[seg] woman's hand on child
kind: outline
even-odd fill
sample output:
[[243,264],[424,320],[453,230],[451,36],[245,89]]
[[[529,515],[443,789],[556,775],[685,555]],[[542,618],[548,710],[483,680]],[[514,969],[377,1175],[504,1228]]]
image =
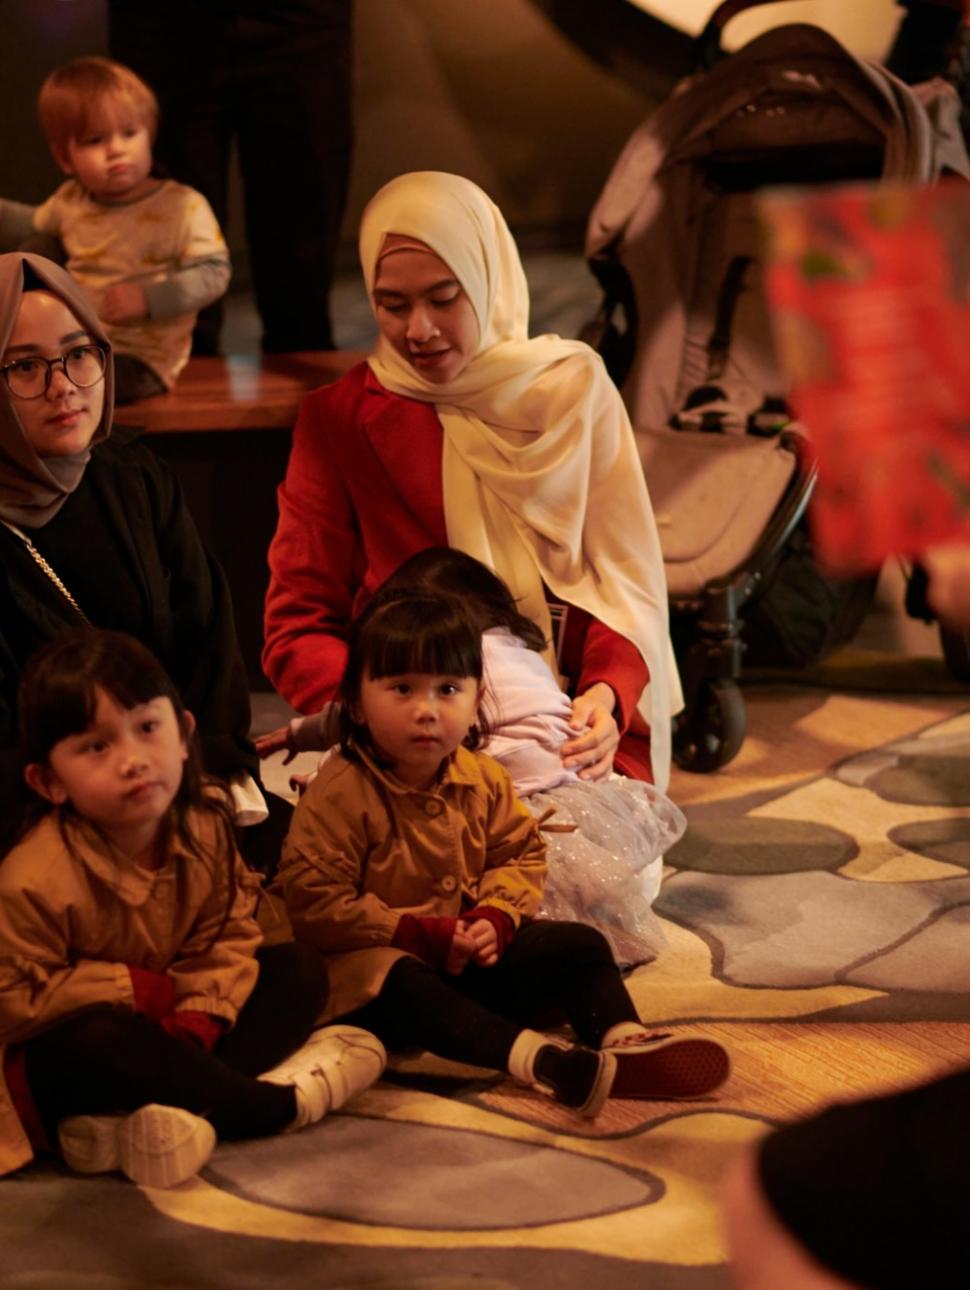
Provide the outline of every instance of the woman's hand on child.
[[561,752],[564,764],[567,768],[576,770],[582,779],[595,781],[608,778],[612,770],[614,754],[619,744],[620,736],[618,726],[612,715],[616,700],[612,689],[604,683],[597,683],[573,701],[571,727],[582,732],[562,746]]
[[144,319],[148,314],[148,303],[146,293],[141,286],[131,283],[117,283],[104,290],[99,310],[99,314],[103,321],[114,324],[124,323]]
[[254,745],[259,758],[264,759],[281,750],[285,750],[286,754],[281,765],[288,765],[296,755],[297,749],[292,745],[290,727],[286,725],[258,737],[254,741]]

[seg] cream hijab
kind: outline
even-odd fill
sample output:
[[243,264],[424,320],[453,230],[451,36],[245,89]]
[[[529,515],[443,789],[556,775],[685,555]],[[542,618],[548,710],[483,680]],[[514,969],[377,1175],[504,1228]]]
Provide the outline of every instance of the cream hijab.
[[516,246],[500,211],[476,185],[461,177],[439,172],[416,172],[393,179],[376,194],[363,213],[359,243],[364,278],[371,297],[384,240],[390,233],[422,241],[446,263],[464,288],[477,318],[481,340],[476,355],[451,383],[429,383],[381,337],[368,361],[375,376],[392,393],[434,404],[444,431],[443,468],[445,518],[449,544],[483,561],[507,582],[522,611],[549,636],[551,627],[543,583],[565,602],[584,609],[636,645],[649,667],[650,681],[638,707],[651,729],[651,758],[657,787],[665,789],[669,773],[671,714],[681,706],[680,689],[669,641],[666,582],[657,530],[627,413],[599,357],[585,344],[549,335],[528,339],[528,289]]
[[[40,528],[54,516],[80,482],[90,457],[90,448],[71,456],[42,459],[36,454],[23,429],[17,411],[17,403],[0,378],[0,520],[28,529]],[[21,253],[0,254],[0,356],[4,352],[14,326],[24,292],[25,274],[34,280],[33,285],[49,291],[63,301],[95,341],[107,346],[108,342],[89,299],[65,270],[43,257]],[[104,380],[104,409],[91,444],[109,437],[113,405],[113,368],[110,357]]]

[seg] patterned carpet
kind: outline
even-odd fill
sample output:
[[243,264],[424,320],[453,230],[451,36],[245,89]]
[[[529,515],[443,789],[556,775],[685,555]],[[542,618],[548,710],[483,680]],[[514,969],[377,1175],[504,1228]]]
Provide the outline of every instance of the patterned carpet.
[[[970,702],[945,681],[940,664],[923,664],[917,693],[835,692],[822,685],[764,684],[747,688],[750,734],[738,759],[715,777],[676,776],[672,794],[689,812],[689,832],[673,852],[658,906],[670,939],[664,954],[629,978],[642,1013],[652,1024],[718,1037],[734,1055],[732,1079],[718,1097],[692,1104],[613,1102],[593,1125],[489,1074],[417,1058],[397,1061],[385,1080],[343,1113],[300,1135],[220,1147],[202,1177],[170,1192],[141,1190],[117,1177],[77,1180],[47,1161],[4,1182],[0,1222],[5,1286],[13,1290],[128,1290],[132,1287],[307,1290],[316,1286],[495,1290],[523,1286],[721,1290],[728,1285],[718,1220],[718,1182],[731,1155],[776,1123],[838,1097],[910,1083],[970,1059],[970,773]],[[896,670],[896,682],[913,684],[914,671]]]

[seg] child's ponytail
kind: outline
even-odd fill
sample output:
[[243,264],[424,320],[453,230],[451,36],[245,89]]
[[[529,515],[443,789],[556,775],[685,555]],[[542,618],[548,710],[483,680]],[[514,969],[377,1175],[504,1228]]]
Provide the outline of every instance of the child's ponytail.
[[515,600],[505,582],[480,561],[462,551],[445,547],[431,547],[419,552],[404,562],[376,593],[375,598],[397,598],[407,590],[456,597],[461,600],[466,612],[477,624],[480,632],[497,627],[505,627],[531,650],[542,653],[547,643],[539,627],[519,611]]

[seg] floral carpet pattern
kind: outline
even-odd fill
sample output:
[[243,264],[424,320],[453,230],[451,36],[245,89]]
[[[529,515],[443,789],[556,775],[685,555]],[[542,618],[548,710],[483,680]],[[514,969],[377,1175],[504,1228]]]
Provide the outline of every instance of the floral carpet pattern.
[[395,1061],[383,1080],[344,1112],[299,1135],[220,1146],[201,1177],[170,1191],[141,1190],[117,1177],[73,1179],[56,1162],[40,1162],[1,1184],[2,1285],[13,1290],[86,1290],[349,1287],[501,1290],[517,1286],[723,1290],[728,1285],[718,1214],[718,1181],[733,1154],[775,1124],[840,1097],[908,1084],[970,1059],[970,714],[965,694],[840,693],[771,684],[747,692],[750,734],[738,759],[715,777],[676,776],[671,793],[688,813],[689,831],[671,854],[657,906],[669,940],[660,957],[628,978],[643,1016],[652,1026],[718,1037],[732,1052],[733,1075],[717,1097],[690,1103],[611,1102],[597,1122],[584,1122],[541,1097],[487,1073],[411,1055]]

